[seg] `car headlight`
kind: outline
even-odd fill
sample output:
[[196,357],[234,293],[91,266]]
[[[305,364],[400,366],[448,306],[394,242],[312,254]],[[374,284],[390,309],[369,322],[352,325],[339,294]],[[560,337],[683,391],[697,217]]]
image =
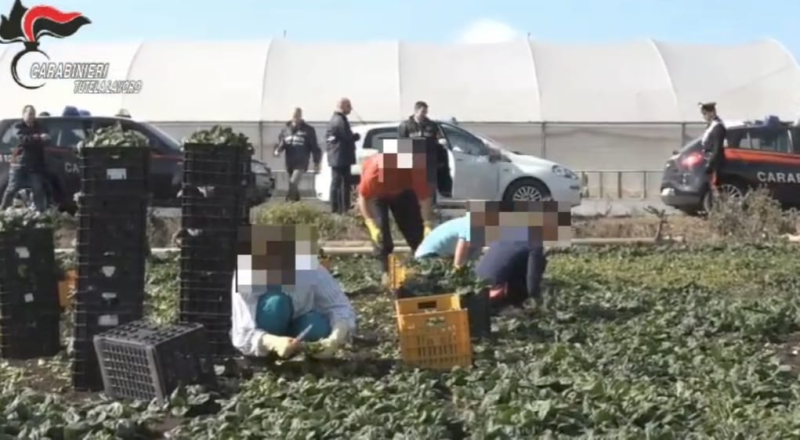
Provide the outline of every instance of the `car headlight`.
[[569,179],[574,180],[579,180],[578,175],[572,171],[564,167],[555,164],[552,168],[552,172],[556,175]]
[[251,172],[255,174],[270,174],[270,170],[262,163],[253,161],[251,161]]

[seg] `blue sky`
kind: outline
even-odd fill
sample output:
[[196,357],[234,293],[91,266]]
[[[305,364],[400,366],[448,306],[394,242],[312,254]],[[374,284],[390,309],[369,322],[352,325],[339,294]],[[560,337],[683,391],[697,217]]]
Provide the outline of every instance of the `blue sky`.
[[[94,22],[80,31],[71,41],[97,41],[229,39],[265,39],[281,36],[286,29],[288,39],[302,41],[334,40],[339,41],[401,40],[436,42],[454,42],[466,37],[470,41],[496,40],[515,35],[526,36],[543,41],[583,43],[608,42],[647,37],[674,42],[705,43],[739,43],[770,36],[784,43],[796,56],[800,55],[800,0],[773,0],[765,3],[752,0],[501,0],[387,0],[375,1],[353,0],[53,0],[22,0],[26,6],[46,3],[66,11],[81,11]],[[0,0],[0,11],[7,14],[13,0]]]

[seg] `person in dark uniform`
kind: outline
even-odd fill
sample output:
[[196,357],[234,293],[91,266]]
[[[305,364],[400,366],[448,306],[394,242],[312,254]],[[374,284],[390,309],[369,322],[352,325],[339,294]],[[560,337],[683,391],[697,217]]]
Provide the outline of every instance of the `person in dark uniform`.
[[360,135],[352,132],[348,117],[353,108],[348,98],[341,98],[326,130],[326,147],[328,164],[331,168],[331,176],[332,174],[330,193],[331,211],[336,214],[344,214],[350,209],[351,177],[351,166],[356,164],[356,151],[355,143],[360,139]]
[[308,168],[311,156],[313,156],[314,166],[314,171],[318,173],[321,159],[321,151],[318,145],[315,129],[302,119],[302,108],[295,108],[292,118],[280,132],[279,139],[274,151],[275,157],[284,153],[286,171],[289,176],[289,189],[286,197],[287,201],[300,201],[299,185]]
[[709,176],[711,186],[716,189],[720,185],[719,178],[723,168],[725,160],[724,151],[724,147],[726,136],[726,129],[724,123],[718,115],[716,109],[716,103],[712,102],[706,103],[699,103],[702,116],[708,125],[702,137],[702,143],[703,149],[707,158],[706,172]]
[[441,129],[436,122],[428,118],[428,104],[423,101],[417,101],[414,107],[414,114],[400,124],[398,128],[398,138],[404,138],[423,137],[426,141],[428,177],[432,192],[435,201],[437,189],[441,189],[443,193],[449,193],[452,187],[447,149],[438,142],[442,137]]
[[16,135],[19,142],[13,153],[13,160],[9,175],[7,186],[0,203],[0,209],[4,210],[10,207],[17,192],[24,188],[30,188],[33,194],[33,200],[37,211],[42,212],[47,209],[47,200],[46,187],[47,173],[45,159],[45,144],[51,139],[36,119],[36,109],[31,105],[26,105],[23,109],[23,120],[15,125]]

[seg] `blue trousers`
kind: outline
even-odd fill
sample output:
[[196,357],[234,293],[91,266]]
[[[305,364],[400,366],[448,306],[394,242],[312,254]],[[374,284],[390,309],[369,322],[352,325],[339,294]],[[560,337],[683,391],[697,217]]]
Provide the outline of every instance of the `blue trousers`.
[[296,337],[311,325],[311,330],[303,339],[307,342],[314,342],[328,337],[332,331],[331,324],[325,316],[316,311],[312,311],[297,318],[293,318],[294,310],[291,298],[284,293],[266,293],[259,298],[256,313],[256,324],[257,328],[273,335],[288,337]]

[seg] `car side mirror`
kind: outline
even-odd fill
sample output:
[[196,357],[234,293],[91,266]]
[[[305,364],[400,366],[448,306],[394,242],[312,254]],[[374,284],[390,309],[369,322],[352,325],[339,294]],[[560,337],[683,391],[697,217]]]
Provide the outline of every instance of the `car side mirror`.
[[443,146],[444,147],[448,147],[449,143],[448,143],[447,139],[443,138],[439,138],[438,141],[439,145]]

